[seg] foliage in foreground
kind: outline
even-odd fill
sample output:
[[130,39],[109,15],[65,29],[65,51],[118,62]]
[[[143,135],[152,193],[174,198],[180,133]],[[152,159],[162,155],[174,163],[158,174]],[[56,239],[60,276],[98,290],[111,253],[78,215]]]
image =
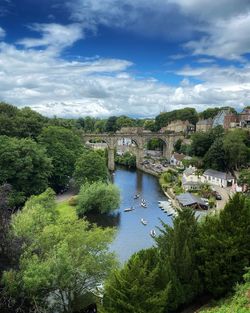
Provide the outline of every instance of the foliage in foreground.
[[106,283],[104,297],[104,311],[110,313],[122,313],[173,312],[179,308],[191,302],[200,294],[210,294],[215,297],[220,297],[231,291],[235,284],[241,281],[245,268],[250,266],[250,199],[237,193],[218,215],[208,216],[199,223],[190,209],[183,209],[175,219],[172,227],[163,223],[160,236],[156,238],[157,245],[155,249],[145,251],[135,254],[121,270],[115,272]]
[[60,312],[69,313],[76,309],[76,306],[79,300],[86,300],[84,305],[88,305],[89,295],[91,295],[91,301],[93,301],[93,293],[97,285],[101,283],[115,264],[114,255],[108,251],[108,246],[113,237],[113,230],[109,229],[104,230],[95,226],[90,227],[87,221],[83,220],[79,220],[73,215],[67,219],[61,219],[58,215],[52,190],[48,190],[38,197],[33,196],[26,204],[23,210],[15,215],[12,220],[12,229],[15,236],[23,239],[22,252],[18,269],[13,269],[4,273],[3,280],[5,287],[5,291],[14,298],[22,297],[47,312]]
[[188,302],[199,293],[201,289],[194,252],[196,246],[197,228],[197,222],[192,211],[188,209],[184,209],[175,220],[173,228],[163,223],[163,229],[160,236],[157,239],[157,248],[148,249],[135,254],[121,270],[114,273],[108,281],[105,287],[104,302],[104,309],[109,313],[119,313],[123,312],[132,313],[157,312],[161,313],[169,312],[176,309],[180,305]]
[[77,211],[78,215],[82,215],[89,211],[94,211],[103,213],[107,213],[113,211],[118,208],[120,201],[120,193],[118,187],[114,185],[101,182],[96,182],[92,184],[86,183],[81,187],[80,192],[78,196],[78,200]]
[[248,271],[248,273],[244,275],[245,283],[240,285],[237,285],[235,289],[235,294],[232,296],[222,300],[217,303],[217,305],[212,308],[202,310],[201,313],[248,313],[250,309],[250,271]]

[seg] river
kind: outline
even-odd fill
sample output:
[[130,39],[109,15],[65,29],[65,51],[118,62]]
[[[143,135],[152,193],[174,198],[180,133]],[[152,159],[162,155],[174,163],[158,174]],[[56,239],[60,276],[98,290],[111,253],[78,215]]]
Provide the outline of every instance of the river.
[[[141,170],[131,170],[118,166],[113,176],[113,183],[119,187],[121,194],[121,203],[119,208],[110,216],[94,215],[88,217],[91,221],[96,223],[101,226],[114,226],[118,229],[114,240],[111,246],[111,250],[116,252],[121,263],[125,262],[132,254],[144,248],[148,248],[154,244],[154,240],[150,235],[150,230],[154,229],[158,235],[159,231],[156,227],[161,225],[160,220],[161,218],[165,223],[172,224],[172,219],[158,207],[158,200],[166,200],[166,197],[161,190],[157,178],[153,176],[140,171]],[[140,199],[134,200],[134,195],[138,193],[147,201],[147,208],[142,208],[140,205]],[[124,212],[124,209],[132,206],[136,207],[135,210],[130,212]],[[149,223],[145,227],[141,222],[141,217]]]

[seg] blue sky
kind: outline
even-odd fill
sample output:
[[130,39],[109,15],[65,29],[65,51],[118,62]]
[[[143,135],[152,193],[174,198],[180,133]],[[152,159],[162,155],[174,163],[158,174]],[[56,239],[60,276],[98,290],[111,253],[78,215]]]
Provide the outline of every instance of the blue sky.
[[151,117],[162,111],[186,107],[194,107],[199,111],[212,107],[230,105],[240,110],[245,105],[250,105],[250,0],[222,0],[218,1],[204,0],[64,0],[0,0],[0,100],[14,104],[20,107],[29,106],[45,115],[69,116],[76,117],[89,115],[100,117],[125,114],[132,116]]

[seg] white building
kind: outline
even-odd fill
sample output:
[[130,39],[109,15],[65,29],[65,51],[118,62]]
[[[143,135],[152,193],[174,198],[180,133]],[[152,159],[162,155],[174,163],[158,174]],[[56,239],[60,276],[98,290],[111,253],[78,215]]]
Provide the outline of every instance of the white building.
[[232,186],[235,182],[235,180],[233,176],[229,173],[222,172],[210,169],[209,169],[205,171],[203,175],[205,178],[207,183],[214,185],[217,185],[221,187],[225,187]]
[[205,177],[200,175],[197,175],[197,169],[194,167],[190,166],[184,170],[182,178],[182,186],[185,191],[192,190],[200,189],[201,185],[205,182]]

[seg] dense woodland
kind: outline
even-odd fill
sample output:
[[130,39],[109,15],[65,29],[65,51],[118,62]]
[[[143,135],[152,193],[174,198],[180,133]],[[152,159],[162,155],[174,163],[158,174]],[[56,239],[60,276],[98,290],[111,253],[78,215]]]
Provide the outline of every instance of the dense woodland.
[[[204,295],[213,298],[220,298],[233,290],[237,283],[243,282],[243,276],[250,266],[250,196],[236,194],[219,214],[209,216],[198,222],[191,209],[183,209],[174,220],[172,227],[162,223],[161,232],[155,241],[155,247],[135,253],[122,268],[118,264],[115,256],[108,248],[116,230],[108,228],[103,229],[90,224],[83,218],[88,211],[98,210],[104,215],[119,207],[119,190],[110,183],[105,152],[88,150],[81,141],[81,132],[113,132],[124,126],[142,126],[153,131],[157,130],[170,121],[176,119],[188,120],[194,123],[201,117],[207,118],[216,115],[216,109],[209,109],[199,114],[193,109],[189,108],[161,114],[153,120],[133,119],[125,116],[108,118],[104,120],[87,117],[76,120],[44,117],[28,108],[20,109],[1,102],[0,107],[0,272],[1,279],[0,311],[5,313],[10,312],[41,313],[54,312],[71,313],[78,312],[94,301],[98,304],[100,312],[111,313],[125,313],[173,312],[186,306],[197,298]],[[176,151],[187,153],[193,157],[191,162],[201,168],[207,166],[217,169],[242,169],[240,179],[244,182],[249,182],[249,171],[245,168],[249,162],[250,138],[248,133],[242,130],[225,133],[221,128],[216,128],[207,133],[196,133],[191,136],[191,146],[186,146],[182,141],[176,144]],[[66,211],[55,202],[55,194],[67,189],[73,179],[78,196],[70,200],[71,204]],[[96,292],[96,286],[105,280],[103,306]]]

